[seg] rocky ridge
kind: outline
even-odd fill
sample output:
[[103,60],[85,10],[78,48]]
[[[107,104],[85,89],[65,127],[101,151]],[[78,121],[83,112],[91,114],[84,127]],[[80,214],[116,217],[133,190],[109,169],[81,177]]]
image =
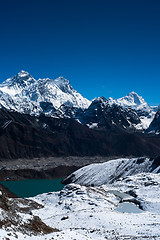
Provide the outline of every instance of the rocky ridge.
[[103,131],[89,128],[70,118],[58,119],[60,118],[46,117],[45,115],[33,116],[16,112],[11,112],[1,108],[0,113],[0,149],[1,147],[0,156],[1,159],[33,158],[40,157],[85,156],[148,156],[152,157],[160,154],[160,146],[159,135],[154,136],[140,133],[129,132],[116,125],[111,125],[108,118],[107,119],[110,128],[104,128]]
[[[33,236],[42,235],[58,231],[60,231],[55,228],[54,230],[53,228],[46,225],[39,217],[32,214],[32,210],[43,208],[43,205],[40,204],[30,199],[23,199],[19,198],[12,193],[6,188],[2,185],[0,185],[0,233],[1,239],[10,239],[10,237],[15,239],[25,235],[28,236]],[[3,235],[6,235],[6,237],[2,238]]]

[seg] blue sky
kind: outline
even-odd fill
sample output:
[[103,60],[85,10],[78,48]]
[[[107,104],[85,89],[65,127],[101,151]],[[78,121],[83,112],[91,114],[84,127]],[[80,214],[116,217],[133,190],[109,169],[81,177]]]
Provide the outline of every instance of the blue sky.
[[62,76],[70,80],[72,86],[83,95],[89,99],[101,96],[117,98],[121,97],[133,91],[144,97],[147,102],[152,105],[160,103],[159,91],[160,85],[160,0],[109,0],[40,0],[13,0],[6,0],[1,2],[0,11],[0,80],[1,82],[17,73],[22,69],[28,71],[35,79],[47,77],[54,78]]

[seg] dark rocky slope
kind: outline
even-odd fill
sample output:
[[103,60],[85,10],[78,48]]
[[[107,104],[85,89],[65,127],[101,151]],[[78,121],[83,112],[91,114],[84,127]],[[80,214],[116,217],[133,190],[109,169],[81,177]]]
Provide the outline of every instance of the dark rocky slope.
[[120,106],[116,104],[110,104],[108,100],[104,97],[99,97],[94,100],[88,108],[88,109],[84,110],[84,112],[79,119],[82,123],[92,128],[96,127],[100,129],[110,129],[114,127],[123,129],[127,129],[128,131],[132,130],[136,131],[136,130],[135,126],[141,122],[139,117],[135,111],[130,108],[125,109]]
[[22,114],[15,112],[9,112],[4,109],[0,109],[0,158],[3,159],[32,158],[37,157],[60,156],[133,156],[155,156],[160,154],[160,136],[150,136],[142,134],[130,133],[113,125],[103,131],[90,129],[87,127],[80,124],[76,121],[72,119],[57,119],[41,115],[38,117]]
[[[44,207],[44,206],[30,199],[25,199],[19,198],[8,190],[8,189],[0,185],[0,209],[1,213],[0,224],[0,229],[1,229],[5,230],[8,236],[15,236],[14,240],[15,239],[18,239],[18,233],[24,234],[30,236],[42,235],[50,233],[59,231],[58,229],[54,229],[49,226],[48,226],[37,216],[33,215],[32,210],[36,210]],[[0,239],[9,239],[7,240],[11,239],[7,237],[3,238],[3,237]],[[14,235],[11,234],[11,229],[14,233]]]

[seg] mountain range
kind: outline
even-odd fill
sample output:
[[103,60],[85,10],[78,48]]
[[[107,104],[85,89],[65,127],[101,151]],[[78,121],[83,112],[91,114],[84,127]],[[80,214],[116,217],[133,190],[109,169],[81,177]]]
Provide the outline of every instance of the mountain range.
[[[37,116],[41,114],[48,116],[59,118],[72,118],[92,128],[95,127],[102,127],[102,121],[105,122],[106,118],[109,117],[111,124],[118,124],[115,121],[116,116],[111,117],[112,113],[121,117],[119,120],[119,125],[124,128],[128,128],[145,129],[149,127],[149,125],[153,119],[158,108],[149,106],[146,101],[135,92],[130,92],[127,96],[117,99],[109,98],[108,100],[103,97],[96,98],[91,101],[85,98],[73,88],[68,80],[62,77],[55,79],[50,79],[48,78],[35,80],[28,72],[22,70],[22,71],[0,84],[0,106],[12,111],[16,111],[20,113],[33,115]],[[90,119],[92,115],[94,119]],[[125,118],[124,122],[121,118]]]
[[58,110],[60,111],[59,114],[61,113],[60,107],[64,104],[66,106],[79,108],[83,109],[89,107],[90,101],[82,97],[83,96],[73,89],[68,80],[67,80],[62,77],[53,80],[48,78],[35,80],[29,73],[22,70],[15,76],[8,79],[1,84],[0,85],[0,93],[1,105],[10,110],[14,110],[21,113],[29,114],[34,115],[38,115],[43,112],[44,113],[51,116],[55,116],[55,111]]
[[159,136],[160,130],[160,111],[158,106],[151,107],[145,100],[133,91],[123,98],[117,99],[101,97],[96,98],[91,101],[85,98],[73,88],[68,80],[62,77],[55,79],[48,78],[35,80],[27,71],[22,71],[0,84],[0,145],[1,149],[0,158],[34,157],[47,156],[79,155],[84,156],[84,155],[127,156],[129,155],[138,156],[146,155],[151,156],[159,155],[160,151]]
[[[160,213],[160,156],[160,110],[158,106],[153,107],[148,105],[137,93],[133,92],[122,98],[118,99],[99,97],[89,101],[80,94],[70,85],[69,81],[61,77],[54,79],[40,79],[36,81],[29,73],[22,71],[15,76],[0,84],[0,175],[3,180],[14,180],[19,179],[61,177],[71,174],[62,181],[66,185],[60,192],[51,192],[40,194],[32,198],[19,198],[0,184],[0,209],[1,213],[0,226],[0,236],[4,239],[75,239],[79,240],[84,239],[159,239]],[[84,166],[90,162],[92,165]],[[79,169],[80,165],[85,167]]]

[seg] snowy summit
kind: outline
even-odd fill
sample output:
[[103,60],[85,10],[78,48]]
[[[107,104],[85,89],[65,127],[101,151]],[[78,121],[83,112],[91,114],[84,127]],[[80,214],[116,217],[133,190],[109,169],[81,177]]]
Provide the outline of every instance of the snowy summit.
[[48,111],[52,116],[52,111],[59,108],[62,104],[84,109],[90,105],[90,101],[85,98],[75,90],[70,84],[68,80],[62,77],[55,79],[50,79],[48,78],[36,80],[26,71],[22,70],[16,75],[8,79],[1,84],[0,85],[0,102],[2,106],[10,110],[14,110],[23,113],[35,114],[37,115],[44,111],[43,107],[44,103],[49,105]]

